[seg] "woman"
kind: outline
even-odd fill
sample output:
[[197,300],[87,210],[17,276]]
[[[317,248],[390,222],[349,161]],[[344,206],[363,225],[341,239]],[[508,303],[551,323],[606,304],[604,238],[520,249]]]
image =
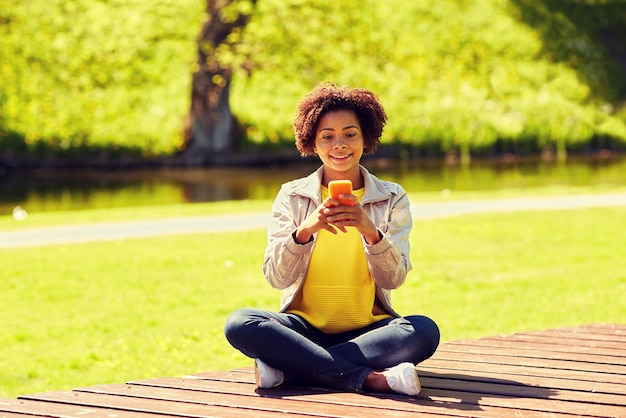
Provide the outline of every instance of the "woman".
[[[394,183],[380,180],[360,165],[361,156],[376,151],[387,117],[377,96],[371,91],[323,83],[308,94],[299,104],[293,125],[298,149],[303,156],[318,155],[323,165],[309,176],[283,184],[275,200],[263,267],[263,272],[270,285],[282,291],[280,312],[248,308],[237,310],[227,320],[225,334],[230,344],[255,360],[255,376],[259,388],[270,388],[281,384],[290,376],[314,380],[340,390],[388,392],[417,395],[421,388],[414,365],[433,355],[439,343],[439,329],[428,317],[417,315],[402,317],[391,308],[390,291],[402,285],[411,266],[409,258],[409,236],[412,224],[409,201],[402,187]],[[351,203],[347,205],[328,195],[328,184],[334,180],[351,180],[354,192],[340,197]]]

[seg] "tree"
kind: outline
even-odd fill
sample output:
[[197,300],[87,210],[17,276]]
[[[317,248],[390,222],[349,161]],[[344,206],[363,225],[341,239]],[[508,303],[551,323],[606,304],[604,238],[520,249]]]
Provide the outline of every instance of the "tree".
[[190,165],[197,165],[215,161],[235,148],[235,120],[230,109],[229,98],[230,84],[234,70],[243,65],[246,60],[236,49],[241,40],[242,33],[256,4],[256,0],[207,0],[206,17],[197,40],[197,60],[192,78],[191,104],[187,131],[185,137],[186,147],[183,157],[184,162]]

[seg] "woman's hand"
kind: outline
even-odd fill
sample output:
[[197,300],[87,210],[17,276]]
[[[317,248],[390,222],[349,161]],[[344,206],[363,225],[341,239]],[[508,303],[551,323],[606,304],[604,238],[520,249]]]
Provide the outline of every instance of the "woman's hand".
[[368,244],[372,245],[380,241],[381,238],[374,224],[365,213],[359,204],[356,196],[352,194],[341,195],[342,199],[352,201],[352,206],[348,205],[340,205],[339,201],[331,197],[327,198],[301,225],[297,230],[295,236],[297,242],[301,243],[305,243],[309,241],[312,235],[322,229],[325,229],[334,234],[338,233],[337,229],[347,233],[346,227],[355,227],[366,240]]
[[347,232],[346,227],[355,227],[366,240],[368,244],[373,245],[380,241],[381,238],[375,224],[371,220],[363,210],[355,195],[352,194],[348,195],[341,195],[342,199],[353,201],[352,206],[346,205],[339,206],[339,202],[333,198],[328,199],[334,204],[323,211],[328,223],[336,227],[342,231]]
[[329,197],[321,205],[317,207],[315,211],[308,216],[298,228],[294,236],[296,242],[303,244],[308,242],[315,233],[322,229],[325,229],[334,234],[338,232],[334,229],[328,221],[328,217],[325,211],[329,208],[339,203],[338,201]]

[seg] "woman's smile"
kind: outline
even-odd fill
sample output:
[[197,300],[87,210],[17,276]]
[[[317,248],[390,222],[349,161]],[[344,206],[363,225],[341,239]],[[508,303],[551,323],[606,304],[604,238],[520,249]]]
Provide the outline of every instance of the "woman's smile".
[[351,152],[350,154],[340,155],[332,155],[331,153],[331,158],[336,161],[339,162],[345,162],[353,156],[353,155]]

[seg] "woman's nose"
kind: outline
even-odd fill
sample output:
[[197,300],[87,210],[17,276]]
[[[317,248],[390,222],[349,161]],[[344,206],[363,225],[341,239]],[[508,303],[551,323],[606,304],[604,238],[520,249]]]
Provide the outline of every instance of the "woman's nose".
[[333,147],[336,148],[343,148],[347,146],[346,142],[344,138],[340,136],[338,136],[335,140],[333,144]]

